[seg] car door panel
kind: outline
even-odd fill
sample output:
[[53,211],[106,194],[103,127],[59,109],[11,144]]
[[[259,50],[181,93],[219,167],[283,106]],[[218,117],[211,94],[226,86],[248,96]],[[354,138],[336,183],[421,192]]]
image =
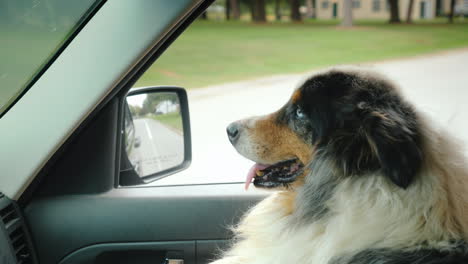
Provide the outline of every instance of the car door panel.
[[66,256],[60,263],[61,264],[89,263],[102,264],[110,263],[114,264],[125,263],[134,263],[147,264],[162,263],[165,258],[177,259],[181,258],[189,260],[183,263],[196,263],[203,264],[215,259],[223,248],[224,250],[229,244],[229,240],[198,240],[196,241],[175,241],[151,242],[117,243],[107,243],[89,246],[80,249]]
[[[33,237],[42,239],[36,242],[39,259],[44,263],[57,263],[71,254],[78,258],[80,253],[76,250],[87,254],[82,248],[86,246],[107,243],[118,243],[124,241],[128,243],[128,247],[116,244],[119,248],[143,250],[166,244],[160,241],[191,241],[190,243],[202,240],[225,240],[230,238],[227,228],[238,220],[242,213],[263,197],[262,195],[241,195],[238,190],[243,188],[238,184],[227,184],[225,185],[156,187],[150,188],[129,188],[114,190],[104,194],[92,195],[73,195],[41,199],[32,203],[26,208],[25,212]],[[208,256],[219,243],[215,242],[202,242],[200,248],[201,254]],[[169,249],[184,251],[184,257],[192,256],[190,252],[185,255],[187,244],[182,242],[179,247],[175,245]],[[161,242],[153,245],[139,244],[142,242]],[[214,194],[205,195],[217,188]],[[195,261],[189,257],[186,261]],[[106,248],[113,248],[109,244]]]
[[228,248],[228,246],[232,243],[228,240],[200,240],[196,241],[196,250],[197,254],[196,259],[198,264],[201,264],[208,263],[213,260],[219,258],[220,254],[223,250]]
[[193,261],[196,257],[195,248],[196,250],[195,242],[191,241],[182,241],[178,242],[170,241],[166,241],[162,242],[106,243],[88,246],[80,249],[70,254],[58,263],[63,264],[74,264],[78,263],[87,264],[115,264],[134,263],[145,264],[164,263],[166,258],[175,259],[188,259],[183,263],[196,263]]

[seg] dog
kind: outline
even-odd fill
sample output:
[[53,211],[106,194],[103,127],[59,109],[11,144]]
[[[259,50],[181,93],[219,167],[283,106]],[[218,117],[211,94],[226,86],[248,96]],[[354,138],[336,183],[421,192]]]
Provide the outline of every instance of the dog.
[[380,74],[370,71],[352,68],[334,68],[316,74],[305,80],[281,109],[269,115],[244,119],[230,124],[227,129],[229,139],[236,150],[245,157],[255,162],[246,179],[246,188],[253,181],[255,187],[276,190],[274,193],[249,210],[234,230],[235,237],[232,245],[213,264],[426,264],[468,263],[468,172],[460,145],[449,135],[438,128],[403,98],[397,86]]

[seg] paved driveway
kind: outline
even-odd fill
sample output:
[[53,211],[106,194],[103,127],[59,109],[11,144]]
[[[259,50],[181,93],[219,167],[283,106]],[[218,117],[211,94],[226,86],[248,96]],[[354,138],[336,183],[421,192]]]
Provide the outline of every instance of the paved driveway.
[[140,175],[147,176],[178,165],[184,160],[184,154],[183,137],[158,121],[149,118],[134,119],[135,129],[135,137],[140,140],[139,146],[132,149],[139,161],[140,171]]
[[[231,121],[254,115],[260,115],[274,111],[280,107],[286,102],[293,90],[309,74],[300,74],[283,75],[193,90],[189,91],[189,96],[192,130],[193,152],[193,161],[191,167],[185,171],[175,174],[153,183],[155,185],[223,182],[243,182],[249,168],[253,163],[241,157],[231,146],[227,139],[225,128]],[[434,122],[445,127],[459,137],[468,142],[468,50],[442,53],[441,54],[409,59],[384,62],[366,66],[379,71],[388,76],[401,86],[404,94],[421,110],[428,113]]]

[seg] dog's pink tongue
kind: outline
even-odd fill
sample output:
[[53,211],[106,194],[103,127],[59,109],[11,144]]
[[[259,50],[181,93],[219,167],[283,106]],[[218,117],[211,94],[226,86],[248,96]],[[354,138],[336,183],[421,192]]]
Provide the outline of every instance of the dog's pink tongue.
[[252,180],[256,175],[256,171],[258,170],[262,170],[268,167],[267,165],[263,165],[261,164],[255,163],[250,169],[247,175],[245,183],[245,190],[248,190],[250,183],[251,185]]

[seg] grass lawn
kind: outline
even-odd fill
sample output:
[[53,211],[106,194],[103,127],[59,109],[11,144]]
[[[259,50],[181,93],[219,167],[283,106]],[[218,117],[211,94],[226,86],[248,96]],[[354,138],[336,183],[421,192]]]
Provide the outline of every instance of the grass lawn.
[[365,62],[416,55],[453,48],[468,47],[468,22],[458,22],[452,25],[440,22],[424,23],[409,25],[390,25],[382,21],[358,22],[354,28],[348,29],[337,27],[338,21],[320,22],[305,22],[300,24],[286,23],[252,24],[245,22],[231,22],[197,21],[185,31],[142,77],[134,86],[161,85],[178,85],[190,89],[215,84],[275,74],[301,72],[330,65]]
[[152,118],[160,122],[165,125],[178,131],[183,134],[183,126],[182,121],[181,114],[176,112],[171,113],[159,115],[153,115],[152,113],[151,118]]

